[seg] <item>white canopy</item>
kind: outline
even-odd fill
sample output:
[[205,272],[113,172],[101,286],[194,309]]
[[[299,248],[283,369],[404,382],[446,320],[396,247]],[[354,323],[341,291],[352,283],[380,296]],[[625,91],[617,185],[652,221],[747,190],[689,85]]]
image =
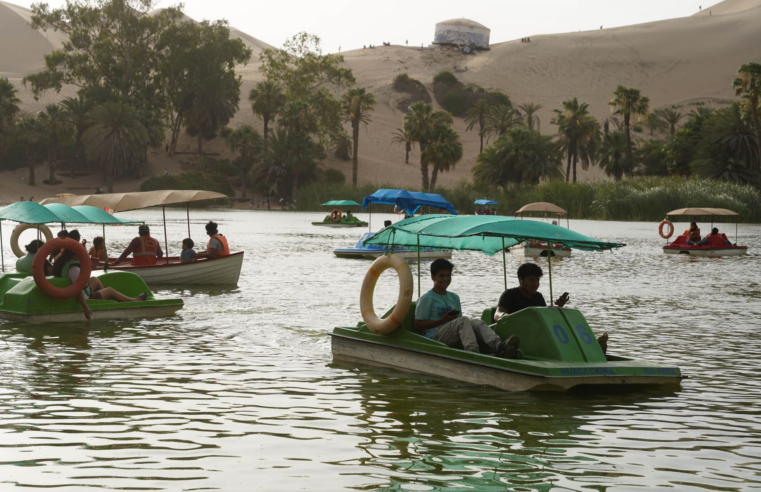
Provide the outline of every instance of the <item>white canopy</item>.
[[527,204],[514,213],[515,215],[519,215],[526,212],[539,212],[550,213],[560,215],[566,215],[569,213],[567,211],[551,203],[545,202],[537,202],[535,203]]
[[195,190],[161,190],[157,191],[124,193],[85,195],[47,198],[40,204],[61,203],[69,206],[88,205],[103,209],[107,207],[116,212],[120,212],[158,206],[162,206],[216,199],[229,198],[223,194],[209,191]]
[[739,216],[739,213],[727,209],[715,208],[684,208],[671,211],[666,216]]

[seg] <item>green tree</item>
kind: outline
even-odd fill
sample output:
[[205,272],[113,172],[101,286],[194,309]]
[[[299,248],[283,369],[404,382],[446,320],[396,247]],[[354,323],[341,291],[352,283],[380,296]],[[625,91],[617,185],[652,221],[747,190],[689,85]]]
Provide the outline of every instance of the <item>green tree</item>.
[[655,131],[660,131],[659,132],[668,128],[668,126],[655,111],[651,113],[649,113],[645,121],[645,125],[650,131],[650,136],[653,138]]
[[290,131],[281,124],[272,135],[268,149],[261,164],[255,169],[255,175],[258,181],[266,183],[274,189],[282,196],[288,197],[292,201],[296,194],[298,187],[309,183],[319,178],[319,167],[317,160],[325,158],[324,148],[319,144],[314,142],[304,131]]
[[[759,150],[759,154],[761,154],[761,125],[758,114],[759,98],[761,95],[761,63],[751,62],[753,63],[743,64],[738,70],[738,77],[734,80],[733,85],[738,96],[742,95],[749,102],[752,119],[755,128],[757,145]],[[761,171],[758,161],[751,169],[756,172]]]
[[481,98],[476,100],[469,110],[467,111],[465,121],[467,124],[466,130],[469,131],[473,129],[477,124],[479,128],[480,146],[479,154],[483,152],[484,146],[484,142],[486,118],[491,106],[490,102],[486,98]]
[[521,113],[523,118],[525,118],[525,122],[527,127],[532,130],[534,129],[534,125],[536,125],[538,131],[540,131],[540,126],[541,122],[539,118],[536,113],[544,107],[540,104],[530,103],[524,103],[526,104],[519,105],[518,109]]
[[206,79],[194,94],[191,106],[187,112],[186,120],[189,134],[197,137],[199,155],[203,155],[203,140],[214,138],[217,132],[227,125],[237,111],[240,97],[240,78],[236,76],[234,72],[228,72],[219,80]]
[[285,104],[286,100],[285,96],[279,86],[274,81],[266,80],[258,83],[256,88],[252,89],[249,94],[249,99],[253,113],[263,120],[264,130],[264,147],[266,150],[269,131],[269,123],[275,119]]
[[583,169],[587,169],[590,162],[594,160],[600,137],[600,126],[594,117],[588,113],[588,103],[580,103],[575,96],[572,100],[562,101],[562,110],[558,109],[552,110],[556,115],[552,122],[558,126],[558,131],[563,143],[567,158],[566,181],[570,179],[571,165],[573,169],[573,183],[577,181],[577,162],[581,156]]
[[366,92],[366,88],[354,88],[348,90],[343,96],[342,101],[343,121],[350,123],[352,127],[353,147],[352,185],[357,186],[358,164],[358,153],[359,132],[360,124],[368,125],[371,120],[370,114],[374,109],[376,102],[373,94]]
[[38,114],[38,117],[44,129],[44,137],[47,143],[48,149],[48,156],[49,180],[50,184],[54,184],[56,180],[55,175],[55,171],[57,167],[61,143],[71,135],[71,127],[65,111],[61,106],[54,104],[49,104],[45,107],[45,111]]
[[77,164],[84,164],[86,160],[82,138],[90,123],[89,114],[93,107],[93,103],[83,95],[79,94],[77,98],[71,97],[67,97],[60,103],[64,110],[67,118],[69,126],[73,129],[74,137],[74,159],[71,160],[71,178],[75,177]]
[[351,69],[341,67],[343,55],[322,54],[319,37],[302,32],[287,41],[281,50],[266,49],[260,56],[261,63],[260,70],[266,78],[283,88],[287,101],[298,101],[309,105],[316,119],[317,126],[316,134],[321,144],[327,145],[335,133],[340,133],[342,112],[340,102],[334,95],[355,84],[355,80]]
[[659,110],[655,112],[663,121],[669,128],[671,137],[675,136],[676,130],[676,126],[685,116],[686,115],[671,108],[667,108]]
[[655,140],[651,140],[644,143],[637,148],[635,152],[635,158],[637,163],[640,167],[640,174],[647,176],[669,176],[668,161],[668,156],[666,146],[662,141]]
[[425,191],[429,189],[429,179],[428,162],[425,157],[425,153],[426,145],[434,138],[437,127],[441,125],[450,126],[453,122],[451,114],[445,111],[433,111],[432,105],[419,101],[410,106],[410,110],[404,115],[404,132],[409,135],[412,140],[418,143],[421,151],[420,163],[422,180],[422,187]]
[[457,164],[463,158],[463,147],[459,135],[456,131],[445,125],[439,125],[434,133],[433,139],[426,144],[424,159],[431,164],[433,168],[431,175],[430,187],[428,191],[434,192],[438,175],[441,172],[447,172]]
[[26,146],[26,158],[29,174],[29,184],[34,187],[35,183],[35,148],[40,142],[44,141],[45,135],[45,129],[38,117],[31,116],[26,116],[16,121],[15,128],[15,137]]
[[675,175],[687,177],[692,174],[691,164],[695,159],[703,137],[703,125],[713,116],[703,115],[694,118],[685,123],[666,144],[667,162],[670,175]]
[[[17,90],[11,82],[6,78],[0,78],[0,138],[4,137],[7,139],[11,132],[11,126],[20,109],[18,105],[21,101],[17,96]],[[0,139],[0,152],[3,152],[5,148],[3,139]]]
[[629,162],[628,168],[633,169],[634,163],[631,134],[631,121],[633,117],[636,120],[646,117],[649,109],[649,99],[641,95],[640,89],[629,88],[619,85],[614,93],[614,97],[609,103],[612,109],[614,115],[619,116],[623,118],[624,132],[626,140],[626,156]]
[[113,191],[113,179],[115,175],[122,175],[125,170],[139,161],[150,138],[135,109],[124,103],[104,103],[92,109],[90,117],[90,125],[83,135],[83,142],[88,158],[103,166],[109,194]]
[[281,112],[278,121],[279,126],[291,132],[302,132],[309,135],[317,132],[318,124],[317,118],[314,114],[310,105],[301,101],[291,101],[286,103]]
[[599,154],[599,164],[606,174],[613,177],[615,181],[620,181],[625,174],[631,174],[633,170],[632,163],[627,156],[627,149],[628,141],[624,132],[620,131],[610,131],[603,139]]
[[410,133],[404,128],[398,128],[396,132],[392,132],[392,143],[401,143],[405,145],[405,164],[409,164],[409,155],[413,147],[415,140],[412,138]]
[[257,131],[248,125],[244,125],[234,130],[228,127],[224,128],[221,133],[231,151],[239,154],[239,169],[241,176],[241,197],[246,198],[246,186],[249,172],[252,168],[253,162],[255,158],[261,151],[263,147],[263,143],[262,138]]
[[506,133],[510,129],[523,123],[517,112],[509,105],[498,105],[493,107],[486,113],[484,132],[488,137],[493,136],[498,137]]
[[705,116],[710,116],[714,113],[714,109],[704,106],[699,106],[696,108],[691,110],[688,114],[689,119],[694,119],[698,117]]
[[524,126],[518,126],[510,129],[491,146],[486,148],[482,154],[477,158],[477,163],[472,170],[474,181],[477,186],[499,186],[503,187],[509,184],[519,184],[523,183],[536,184],[543,179],[557,179],[562,177],[562,153],[558,144],[553,141],[551,136],[545,136],[536,131]]

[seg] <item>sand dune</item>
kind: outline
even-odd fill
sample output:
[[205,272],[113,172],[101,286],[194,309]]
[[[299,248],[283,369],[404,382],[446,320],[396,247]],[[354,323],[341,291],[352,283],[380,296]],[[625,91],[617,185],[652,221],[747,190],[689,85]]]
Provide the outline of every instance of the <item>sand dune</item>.
[[[457,75],[463,82],[477,84],[489,90],[503,90],[516,104],[535,102],[545,106],[539,114],[542,133],[554,133],[557,129],[551,123],[552,109],[559,108],[562,101],[575,96],[589,104],[591,113],[602,121],[611,114],[607,102],[618,84],[637,87],[651,100],[651,109],[680,104],[687,113],[697,102],[721,107],[736,99],[730,85],[741,63],[761,60],[761,0],[728,0],[704,10],[695,16],[610,29],[552,35],[532,36],[532,43],[522,43],[518,40],[493,45],[491,51],[468,57],[450,50],[394,46],[344,52],[345,65],[353,70],[358,84],[374,94],[378,102],[371,125],[360,134],[360,181],[411,186],[420,182],[417,152],[410,156],[410,165],[404,165],[404,147],[391,144],[391,133],[402,125],[403,113],[394,107],[401,95],[391,89],[392,78],[403,71],[420,80],[431,90],[432,77],[439,71],[465,67],[468,71]],[[466,158],[453,171],[440,177],[440,185],[451,186],[468,179],[478,151],[478,136],[474,131],[466,132],[463,119],[455,119],[455,128],[462,136]],[[252,115],[247,102],[247,93],[261,78],[258,59],[256,55],[249,64],[237,69],[243,77],[241,108],[231,125],[250,124],[261,130],[261,122]],[[17,66],[33,67],[40,48],[19,51],[5,48],[0,45],[0,73],[14,59]],[[36,111],[45,103],[63,96],[48,93],[43,101],[34,101],[28,92],[21,90],[24,110]],[[170,160],[160,152],[153,152],[151,159],[157,169],[175,168],[181,157]],[[234,29],[233,35],[238,36],[258,54],[269,45]],[[350,177],[351,163],[329,158],[324,165],[341,169]],[[16,21],[13,36],[26,36],[39,41],[39,34],[31,31],[24,34]],[[602,178],[600,169],[580,173],[581,179]],[[1,2],[0,23],[6,22],[10,12],[21,18]],[[184,136],[178,148],[192,150],[196,143]],[[218,139],[209,143],[209,148],[226,153],[223,142]],[[0,37],[7,36],[0,26]]]
[[31,17],[31,11],[22,7],[0,1],[0,76],[15,77],[21,77],[40,70],[44,68],[44,56],[61,47],[65,37],[52,31],[44,32],[31,29],[28,24]]

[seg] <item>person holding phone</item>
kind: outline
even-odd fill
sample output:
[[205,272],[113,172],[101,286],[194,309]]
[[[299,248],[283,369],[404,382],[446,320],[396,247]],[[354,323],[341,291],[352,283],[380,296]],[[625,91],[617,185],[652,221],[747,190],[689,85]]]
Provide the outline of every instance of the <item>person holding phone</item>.
[[420,297],[416,306],[414,327],[415,331],[426,337],[443,343],[454,348],[463,348],[467,351],[478,353],[483,349],[505,358],[515,358],[519,342],[518,337],[514,335],[504,341],[485,323],[480,320],[475,320],[462,316],[462,310],[459,297],[456,293],[447,291],[452,279],[453,263],[443,259],[437,259],[431,265],[431,277],[433,281],[433,288]]

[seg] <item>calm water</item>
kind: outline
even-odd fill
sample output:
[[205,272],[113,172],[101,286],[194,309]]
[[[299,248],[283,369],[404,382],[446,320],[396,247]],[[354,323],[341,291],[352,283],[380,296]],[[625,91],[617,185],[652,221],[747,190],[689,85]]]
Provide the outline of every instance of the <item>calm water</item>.
[[[554,295],[567,291],[598,333],[611,333],[611,351],[679,365],[689,377],[678,391],[656,391],[550,394],[509,393],[416,375],[333,364],[326,332],[336,325],[355,325],[359,319],[358,291],[369,262],[334,259],[331,248],[354,244],[360,230],[326,230],[309,225],[323,214],[193,211],[193,236],[202,237],[204,221],[215,218],[234,249],[245,249],[246,258],[239,287],[231,290],[160,290],[161,295],[183,296],[187,307],[169,319],[35,327],[11,323],[0,324],[0,489],[31,488],[161,490],[397,490],[498,491],[761,490],[761,266],[761,226],[740,226],[740,242],[750,245],[752,254],[742,258],[700,259],[662,255],[654,223],[571,222],[572,227],[591,236],[628,243],[619,252],[602,254],[574,252],[574,258],[552,262]],[[501,257],[455,252],[453,290],[461,295],[465,315],[478,316],[484,307],[495,304],[503,286]],[[187,234],[184,210],[168,212],[171,252]],[[383,275],[375,305],[388,307],[396,296],[396,279]],[[135,230],[122,227],[107,229],[109,245],[125,247]],[[159,226],[160,212],[144,211],[124,214]],[[506,256],[510,283],[524,256],[518,252]],[[12,259],[8,240],[12,225],[2,225],[6,267]],[[79,228],[91,240],[98,228]],[[541,291],[550,294],[545,276]]]

